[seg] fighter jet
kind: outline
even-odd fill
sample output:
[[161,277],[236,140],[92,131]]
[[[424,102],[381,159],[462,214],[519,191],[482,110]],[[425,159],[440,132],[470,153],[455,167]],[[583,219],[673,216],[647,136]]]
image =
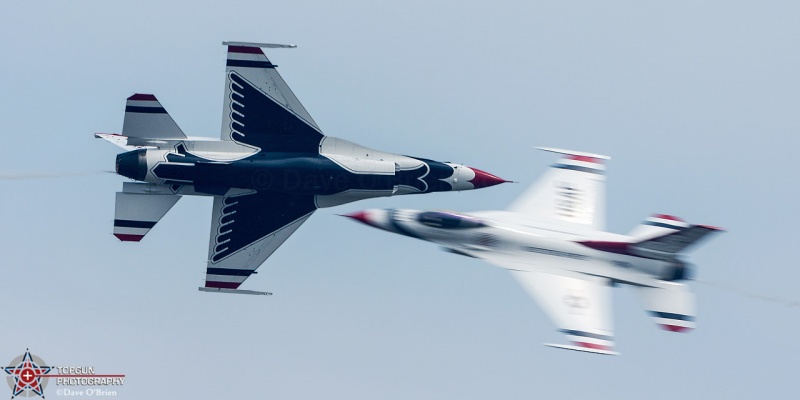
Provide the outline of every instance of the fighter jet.
[[481,259],[508,270],[529,295],[533,298],[572,344],[546,344],[552,347],[611,355],[615,355],[611,305],[611,288],[619,284],[633,285],[647,311],[657,324],[668,331],[683,332],[695,327],[695,297],[685,282],[690,279],[691,265],[682,258],[683,254],[702,239],[721,229],[712,226],[689,224],[674,216],[659,214],[651,216],[626,236],[605,232],[605,165],[606,156],[566,150],[543,148],[564,155],[535,184],[505,210],[467,213],[458,212],[372,209],[345,215],[367,225],[391,232],[436,243],[449,252]]
[[265,292],[238,290],[240,285],[319,208],[335,206],[363,199],[397,195],[478,189],[504,183],[503,179],[475,168],[378,151],[344,140],[325,135],[286,84],[261,48],[291,48],[295,45],[224,42],[227,51],[221,139],[187,137],[153,94],[134,94],[127,99],[122,134],[95,134],[127,150],[116,157],[116,173],[136,181],[123,183],[123,191],[117,193],[113,235],[123,241],[140,241],[183,195],[213,196],[213,209],[205,285],[199,290],[254,294],[269,294]]

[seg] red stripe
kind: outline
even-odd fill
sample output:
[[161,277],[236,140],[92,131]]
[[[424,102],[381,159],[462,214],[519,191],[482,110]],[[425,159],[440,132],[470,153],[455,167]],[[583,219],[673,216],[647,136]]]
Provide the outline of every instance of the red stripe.
[[663,214],[657,214],[653,215],[653,218],[658,218],[663,219],[677,221],[682,222],[684,221],[679,218],[674,216]]
[[580,241],[576,242],[587,247],[597,250],[607,252],[615,253],[619,254],[630,255],[629,246],[632,244],[628,242],[596,241]]
[[231,282],[206,281],[205,286],[205,287],[212,288],[216,288],[237,289],[240,285],[242,283]]
[[256,54],[264,54],[260,47],[256,47],[234,46],[229,46],[228,48],[228,52],[231,53],[235,53]]
[[153,101],[157,101],[156,97],[154,95],[150,94],[142,94],[136,93],[128,98],[127,100],[136,100]]
[[124,234],[122,234],[114,233],[114,237],[115,236],[122,241],[132,241],[137,242],[141,241],[144,236],[145,235]]
[[691,329],[692,328],[682,326],[663,324],[661,324],[661,327],[666,330],[674,332],[685,332]]
[[582,342],[574,342],[577,346],[593,349],[607,351],[611,351],[612,349],[611,347],[592,343]]
[[595,158],[587,156],[575,155],[570,155],[567,159],[578,161],[593,163],[601,163],[601,161]]

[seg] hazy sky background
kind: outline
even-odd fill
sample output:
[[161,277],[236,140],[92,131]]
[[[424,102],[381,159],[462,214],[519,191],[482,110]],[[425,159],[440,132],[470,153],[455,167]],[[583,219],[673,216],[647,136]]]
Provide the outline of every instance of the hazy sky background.
[[[793,1],[559,1],[547,2],[475,1],[329,2],[297,1],[155,1],[7,2],[0,14],[0,132],[0,211],[2,218],[0,285],[5,312],[0,331],[0,363],[6,363],[28,349],[52,365],[94,366],[98,372],[127,374],[117,398],[408,399],[639,398],[786,398],[796,395],[800,321],[800,266],[797,261],[798,185],[796,158],[800,149],[800,3]],[[186,134],[219,137],[225,58],[224,40],[293,43],[299,48],[266,53],[325,133],[386,151],[464,163],[519,182],[478,191],[376,199],[318,211],[242,288],[275,292],[271,297],[224,295],[197,292],[204,279],[211,199],[184,197],[140,244],[122,243],[111,235],[115,193],[126,179],[112,174],[117,147],[92,137],[95,132],[121,132],[125,98],[136,92],[155,93]],[[532,183],[555,158],[533,146],[560,147],[608,155],[608,224],[611,231],[625,233],[651,213],[667,213],[729,230],[696,250],[690,260],[698,265],[698,330],[682,335],[658,330],[625,286],[614,292],[617,358],[551,349],[541,344],[566,340],[506,272],[480,261],[441,252],[435,245],[369,229],[335,215],[367,208],[388,207],[472,211],[503,208]],[[47,388],[47,398],[57,398],[54,385]]]

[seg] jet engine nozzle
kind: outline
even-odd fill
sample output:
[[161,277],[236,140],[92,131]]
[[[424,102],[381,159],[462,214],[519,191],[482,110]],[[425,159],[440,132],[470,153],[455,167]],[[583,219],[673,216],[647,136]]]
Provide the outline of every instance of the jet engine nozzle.
[[694,264],[683,261],[679,261],[671,265],[665,270],[664,275],[662,279],[669,281],[691,280],[694,279],[694,274],[695,268]]
[[139,181],[144,181],[147,174],[147,168],[146,149],[137,149],[124,153],[118,154],[116,158],[116,173],[123,176]]

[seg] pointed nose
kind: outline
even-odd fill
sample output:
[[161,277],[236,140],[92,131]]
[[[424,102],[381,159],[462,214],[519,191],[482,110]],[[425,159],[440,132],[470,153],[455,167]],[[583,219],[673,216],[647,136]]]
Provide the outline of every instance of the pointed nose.
[[341,215],[372,227],[384,230],[393,231],[393,224],[390,210],[376,209],[369,209],[355,212],[348,214]]
[[372,225],[371,220],[370,220],[367,212],[365,211],[357,211],[357,212],[341,215],[358,221],[368,225]]
[[475,189],[488,187],[496,185],[503,183],[510,182],[506,180],[499,177],[476,168],[468,167],[475,173],[475,177],[469,181],[473,185]]

